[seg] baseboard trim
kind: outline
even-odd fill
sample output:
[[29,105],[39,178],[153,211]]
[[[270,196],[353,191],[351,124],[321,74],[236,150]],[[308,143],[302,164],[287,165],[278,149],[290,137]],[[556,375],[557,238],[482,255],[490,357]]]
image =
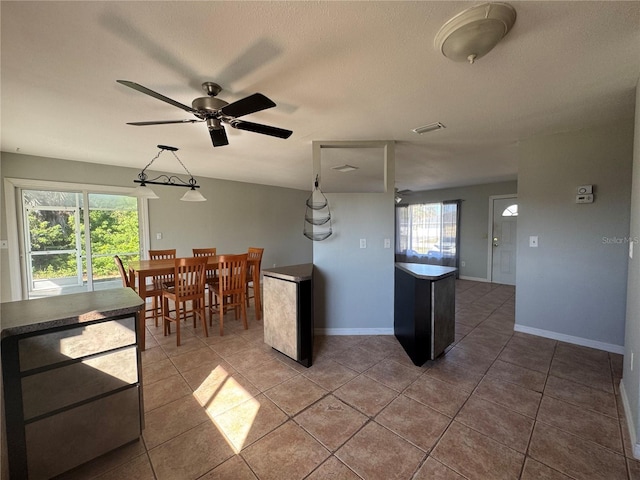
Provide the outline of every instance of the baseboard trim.
[[474,277],[466,276],[462,276],[462,275],[458,277],[460,280],[464,280],[480,282],[488,283],[490,281],[486,278]]
[[317,335],[333,336],[346,335],[394,335],[394,328],[316,328],[313,332]]
[[579,337],[568,335],[546,330],[520,325],[516,323],[514,326],[514,331],[552,339],[564,342],[596,349],[618,354],[625,355],[624,346],[621,346]]
[[628,399],[624,385],[623,381],[621,379],[619,388],[620,394],[622,401],[624,412],[628,429],[632,446],[633,446],[633,455],[636,459],[640,459],[640,444],[637,435]]

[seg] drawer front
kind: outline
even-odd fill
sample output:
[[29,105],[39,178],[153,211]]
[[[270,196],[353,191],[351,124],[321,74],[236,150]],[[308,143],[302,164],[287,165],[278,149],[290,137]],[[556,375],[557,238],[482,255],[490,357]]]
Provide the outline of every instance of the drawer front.
[[133,387],[121,392],[41,420],[26,425],[27,466],[30,480],[48,479],[108,452],[120,446],[137,439],[140,435],[139,387]]
[[133,346],[126,349],[90,358],[78,363],[28,376],[22,379],[22,388],[24,415],[26,420],[120,388],[138,382],[137,359],[137,347]]
[[124,346],[136,344],[135,325],[135,315],[128,318],[103,322],[21,339],[19,345],[20,370],[22,371],[54,364],[71,359],[76,359],[93,354]]

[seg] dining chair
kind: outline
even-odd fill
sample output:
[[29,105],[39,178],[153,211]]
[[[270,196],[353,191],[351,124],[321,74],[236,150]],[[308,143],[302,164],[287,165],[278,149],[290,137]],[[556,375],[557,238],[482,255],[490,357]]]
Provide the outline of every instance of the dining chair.
[[[162,290],[162,313],[164,333],[165,336],[171,333],[170,326],[171,321],[176,323],[177,346],[180,346],[180,331],[181,317],[191,313],[193,317],[193,324],[196,329],[196,316],[200,317],[205,335],[208,337],[205,309],[205,284],[207,260],[205,257],[191,257],[187,258],[175,258],[174,281],[173,285],[166,285]],[[169,307],[169,301],[173,301],[175,318],[171,316],[171,311]],[[186,307],[189,301],[191,308]]]
[[[158,320],[161,315],[161,308],[155,300],[161,296],[161,289],[157,289],[153,286],[151,289],[147,289],[145,296],[145,319],[154,318],[155,325],[158,326]],[[132,288],[135,292],[139,294],[138,290],[131,284],[121,259],[118,255],[114,255],[114,259],[123,283],[123,287]],[[152,298],[153,300],[151,309],[147,308],[146,302],[146,298]]]
[[[158,275],[151,277],[152,285],[151,290],[157,294],[152,297],[152,307],[156,314],[154,317],[155,321],[155,326],[158,327],[158,319],[162,316],[161,297],[162,289],[163,285],[171,285],[173,281],[173,274],[169,274],[165,275]],[[149,250],[149,260],[176,259],[176,249],[164,249],[162,250]]]
[[[246,303],[248,308],[250,305],[250,299],[253,297],[256,317],[256,320],[260,319],[258,310],[259,306],[255,301],[255,289],[260,287],[259,281],[261,269],[261,262],[264,250],[264,248],[250,247],[248,249],[248,258],[246,282]],[[253,290],[253,295],[250,295],[249,289]],[[256,278],[258,283],[256,286]]]
[[[218,257],[218,281],[214,286],[214,293],[217,298],[217,309],[220,317],[219,326],[220,336],[223,336],[223,320],[224,314],[229,308],[233,307],[237,318],[239,309],[240,310],[243,322],[244,330],[248,329],[245,298],[246,290],[247,254],[240,254],[236,255],[222,255]],[[212,308],[211,313],[211,321],[214,311]]]
[[[208,292],[209,302],[210,308],[214,303],[213,287],[217,280],[216,267],[211,269],[207,269],[206,280],[206,284]],[[217,249],[214,247],[209,248],[193,248],[192,251],[194,257],[203,257],[216,256]]]

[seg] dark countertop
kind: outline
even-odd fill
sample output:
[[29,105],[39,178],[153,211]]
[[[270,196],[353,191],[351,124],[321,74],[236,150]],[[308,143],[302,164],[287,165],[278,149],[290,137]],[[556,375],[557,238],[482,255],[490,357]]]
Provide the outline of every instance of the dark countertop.
[[307,264],[303,264],[279,267],[263,270],[263,275],[266,276],[283,280],[295,282],[299,282],[312,279],[313,267],[312,263]]
[[410,263],[396,262],[395,266],[409,274],[421,279],[432,280],[438,280],[450,275],[454,275],[458,268],[434,265]]
[[29,300],[10,302],[0,304],[0,310],[1,338],[44,330],[59,327],[90,322],[111,316],[133,314],[142,309],[144,302],[131,288],[118,288],[106,290],[65,295]]

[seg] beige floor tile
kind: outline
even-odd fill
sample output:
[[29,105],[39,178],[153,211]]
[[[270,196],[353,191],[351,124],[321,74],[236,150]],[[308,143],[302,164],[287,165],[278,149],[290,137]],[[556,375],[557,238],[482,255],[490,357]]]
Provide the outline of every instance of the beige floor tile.
[[143,435],[147,449],[151,449],[164,442],[210,419],[203,408],[190,393],[178,399],[149,412],[145,415],[145,428],[143,431]]
[[620,429],[618,420],[553,398],[545,395],[542,400],[537,418],[537,421],[552,425],[565,431],[591,441],[615,451],[624,454],[623,449]]
[[327,391],[305,377],[301,375],[298,375],[266,391],[265,394],[268,397],[289,416],[295,415],[327,394]]
[[295,417],[295,421],[299,424],[317,440],[323,444],[326,448],[333,452],[343,444],[368,421],[368,417],[351,407],[332,395],[328,395]]
[[328,391],[332,391],[340,387],[358,375],[357,372],[351,369],[331,360],[321,359],[312,365],[306,372],[302,372],[302,374]]
[[534,424],[534,420],[530,418],[483,399],[473,394],[469,399],[455,418],[455,420],[519,452],[525,453]]
[[148,455],[145,453],[128,462],[127,463],[96,478],[96,480],[155,480],[155,476],[153,471],[151,465]]
[[504,347],[503,345],[492,345],[488,344],[482,339],[477,337],[473,337],[469,334],[460,340],[456,345],[456,347],[461,348],[475,352],[479,355],[490,356],[496,358]]
[[194,392],[194,396],[203,407],[211,418],[212,418],[258,395],[259,391],[244,377],[237,373],[230,374],[221,370],[214,370],[210,375]]
[[216,335],[211,335],[216,339],[210,342],[206,340],[206,342],[216,353],[225,358],[233,354],[235,354],[247,349],[252,345],[238,335],[225,335],[223,338]]
[[260,394],[243,402],[213,418],[214,423],[227,439],[237,453],[286,422],[289,418],[275,404],[262,394]]
[[471,480],[484,480],[488,479],[497,480],[518,478],[525,456],[459,423],[454,420],[431,454],[435,459]]
[[144,386],[144,411],[149,412],[156,408],[160,407],[191,393],[191,389],[180,375],[173,375],[146,386]]
[[342,461],[364,479],[371,480],[409,479],[425,457],[425,453],[390,431],[374,422],[370,422],[335,453],[336,457]]
[[487,375],[497,378],[505,382],[512,383],[537,392],[542,392],[544,387],[546,377],[543,373],[532,370],[499,360],[497,360],[488,371]]
[[169,358],[165,357],[166,358],[148,364],[143,362],[142,371],[142,377],[143,385],[147,386],[158,381],[179,373]]
[[399,394],[397,392],[361,374],[335,391],[334,395],[346,403],[352,406],[368,416],[373,416],[377,414]]
[[491,365],[496,360],[496,354],[491,354],[487,355],[481,352],[477,352],[473,350],[457,347],[453,347],[437,360],[441,363],[452,362],[469,369],[481,373],[485,373]]
[[528,457],[525,462],[525,464],[521,478],[521,480],[571,480],[571,478],[539,462]]
[[380,359],[376,353],[358,345],[352,348],[347,348],[333,354],[331,359],[351,369],[361,373],[377,363]]
[[450,418],[422,404],[401,394],[386,407],[376,416],[375,421],[407,440],[425,452],[429,452],[443,433],[451,421]]
[[462,390],[450,384],[429,376],[426,374],[420,377],[403,392],[403,394],[446,415],[450,417],[454,417],[467,399],[471,393]]
[[143,365],[149,365],[154,362],[164,359],[168,358],[166,354],[163,349],[159,347],[155,341],[156,345],[152,347],[148,342],[148,335],[147,337],[146,346],[145,350],[141,352],[141,356]]
[[507,345],[500,354],[498,358],[502,361],[510,363],[547,374],[549,370],[553,353],[552,351],[538,350],[525,350]]
[[200,478],[200,480],[257,480],[257,478],[240,455],[235,455]]
[[515,332],[508,343],[509,346],[519,348],[531,350],[544,350],[553,353],[558,343],[556,340],[551,339],[528,334],[520,332]]
[[412,480],[466,480],[462,476],[431,457],[429,457],[420,468]]
[[171,360],[178,371],[182,373],[205,365],[214,367],[222,361],[222,358],[211,349],[203,345],[203,347],[189,352],[171,357]]
[[614,393],[613,381],[610,369],[605,368],[601,365],[593,365],[587,364],[576,358],[562,357],[556,355],[553,359],[550,370],[550,374],[588,386],[600,389],[610,393]]
[[400,344],[394,335],[374,335],[372,336],[365,336],[358,346],[370,351],[375,354],[378,359],[384,358],[395,350],[395,347]]
[[328,457],[328,459],[306,478],[306,480],[326,480],[330,479],[341,480],[361,480],[359,476],[357,475],[343,463],[334,456]]
[[618,414],[615,396],[611,393],[599,389],[595,389],[588,386],[573,382],[569,380],[550,375],[547,380],[545,388],[544,394],[567,402],[571,404],[591,410],[610,416],[614,418],[618,418]]
[[627,478],[626,466],[624,457],[594,443],[563,431],[541,422],[536,422],[529,449],[529,454],[532,458],[574,478],[583,479],[594,479],[623,480]]
[[422,374],[422,369],[408,367],[389,359],[384,359],[372,367],[363,374],[371,378],[398,392],[402,391]]
[[165,343],[160,345],[169,358],[177,355],[181,355],[191,351],[196,350],[205,346],[201,340],[191,334],[183,333],[181,329],[181,342],[180,346],[177,346],[176,341],[176,333],[172,329],[172,333],[169,337],[163,337],[169,340]]
[[542,396],[541,393],[526,389],[514,384],[501,381],[497,378],[489,376],[485,376],[476,389],[474,395],[497,404],[501,405],[509,409],[535,419]]
[[233,456],[233,451],[224,437],[211,422],[204,422],[198,426],[148,451],[152,465],[158,480],[196,479]]
[[437,361],[430,369],[426,371],[424,375],[432,377],[451,384],[460,389],[471,393],[483,377],[483,373],[476,370],[471,370],[465,366],[444,360],[442,361]]
[[629,476],[630,480],[640,480],[640,461],[627,458],[627,462],[629,471]]
[[242,456],[260,480],[297,480],[305,477],[328,458],[330,454],[327,450],[300,427],[293,422],[289,421],[253,444],[242,452]]
[[300,374],[295,370],[274,359],[272,359],[256,365],[252,370],[246,370],[242,373],[247,379],[261,391],[263,392],[295,376]]

